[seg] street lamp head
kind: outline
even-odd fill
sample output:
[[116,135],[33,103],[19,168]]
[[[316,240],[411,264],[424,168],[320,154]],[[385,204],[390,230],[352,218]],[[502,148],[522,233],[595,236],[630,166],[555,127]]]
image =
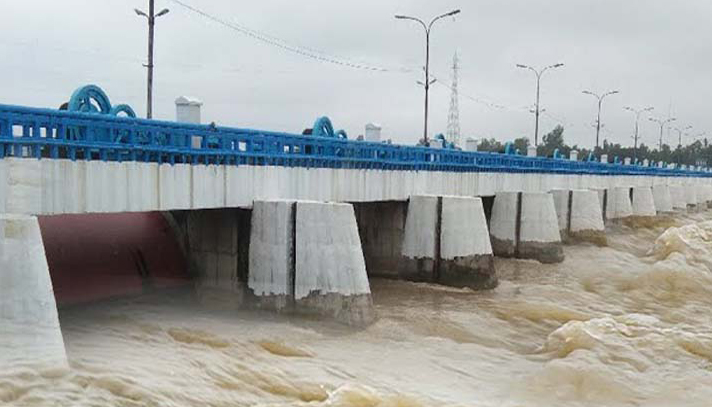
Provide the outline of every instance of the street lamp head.
[[524,69],[528,69],[529,67],[525,65],[521,64],[516,64],[516,67]]
[[594,95],[592,96],[597,96],[596,94],[590,91],[586,90],[582,91],[583,94]]
[[454,10],[444,15],[447,16],[453,16],[460,13],[462,11],[459,9],[455,9],[457,10]]
[[404,15],[395,15],[395,18],[398,19],[407,19],[410,18]]
[[142,16],[148,18],[148,15],[142,11],[136,8],[134,9],[135,13],[139,16]]
[[162,10],[157,14],[156,13],[156,17],[160,17],[169,13],[170,10],[166,8]]
[[562,63],[558,63],[556,64],[551,67],[556,68],[563,67],[565,65]]

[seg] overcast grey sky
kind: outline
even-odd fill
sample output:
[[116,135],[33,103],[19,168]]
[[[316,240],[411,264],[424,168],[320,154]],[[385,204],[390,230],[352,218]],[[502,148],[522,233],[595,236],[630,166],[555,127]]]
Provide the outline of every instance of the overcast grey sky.
[[[343,1],[327,0],[291,1],[181,0],[211,14],[287,41],[347,60],[388,68],[389,72],[370,72],[313,60],[258,41],[199,16],[169,0],[156,0],[158,9],[170,7],[171,13],[158,19],[156,41],[156,75],[154,109],[156,118],[174,120],[174,99],[181,95],[195,96],[204,102],[203,119],[225,125],[299,132],[321,115],[329,115],[337,128],[345,128],[352,138],[363,132],[363,125],[371,120],[383,125],[384,136],[402,142],[414,143],[422,133],[422,88],[418,87],[424,55],[422,28],[411,22],[394,20],[397,13],[427,18],[460,7],[462,14],[438,22],[432,33],[431,70],[449,83],[452,55],[457,50],[461,58],[460,91],[479,101],[460,96],[460,116],[463,136],[492,137],[503,140],[533,135],[534,74],[515,68],[516,62],[540,66],[563,61],[565,68],[547,73],[542,82],[542,134],[561,123],[567,142],[593,145],[596,99],[580,93],[586,88],[598,93],[615,88],[622,93],[606,100],[603,111],[604,137],[614,142],[630,144],[634,118],[623,106],[655,106],[655,115],[677,117],[681,126],[694,125],[693,134],[712,129],[709,106],[712,84],[710,73],[712,0],[375,0]],[[81,84],[94,83],[105,89],[114,103],[129,103],[141,115],[145,114],[145,85],[146,21],[134,14],[133,7],[146,9],[148,0],[0,0],[0,103],[58,107]],[[446,86],[431,88],[431,133],[446,131],[450,91]],[[645,144],[658,143],[656,126],[645,120],[641,128]],[[677,143],[672,133],[668,142]]]

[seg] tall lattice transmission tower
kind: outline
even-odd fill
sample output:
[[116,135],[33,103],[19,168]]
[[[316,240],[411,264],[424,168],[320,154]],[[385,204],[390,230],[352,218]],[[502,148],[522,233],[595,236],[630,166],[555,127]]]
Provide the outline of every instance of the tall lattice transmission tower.
[[458,80],[459,74],[459,61],[457,51],[453,58],[452,71],[451,94],[450,107],[449,107],[447,131],[447,140],[452,143],[459,146],[461,134],[460,133],[459,110]]

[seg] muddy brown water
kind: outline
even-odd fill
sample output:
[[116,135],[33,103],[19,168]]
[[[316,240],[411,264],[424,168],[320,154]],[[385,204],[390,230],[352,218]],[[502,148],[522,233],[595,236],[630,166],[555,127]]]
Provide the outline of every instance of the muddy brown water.
[[95,303],[61,309],[59,315],[71,368],[12,365],[0,368],[0,406],[511,406],[712,406],[712,211],[702,214],[676,215],[671,223],[614,226],[608,232],[608,246],[581,245],[565,246],[566,261],[551,266],[523,260],[496,260],[501,285],[491,292],[480,292],[389,280],[371,280],[373,295],[380,319],[366,330],[355,331],[324,322],[293,319],[255,312],[236,312],[201,306],[189,290],[129,299]]

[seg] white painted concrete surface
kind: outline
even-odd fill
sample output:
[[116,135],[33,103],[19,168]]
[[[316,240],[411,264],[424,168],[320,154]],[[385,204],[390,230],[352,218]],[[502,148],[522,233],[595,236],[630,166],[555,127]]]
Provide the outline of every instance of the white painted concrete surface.
[[291,278],[290,274],[292,245],[292,231],[291,212],[292,202],[284,201],[255,201],[252,212],[249,253],[249,271],[248,286],[257,296],[280,295],[291,295]]
[[674,209],[687,209],[687,200],[685,187],[680,185],[670,185],[670,192],[672,201],[672,205]]
[[558,226],[557,216],[555,208],[552,194],[543,192],[541,193],[522,193],[522,207],[520,233],[520,242],[540,242],[544,243],[561,242],[561,238]]
[[[118,163],[19,158],[0,159],[0,211],[27,214],[47,214],[187,209],[200,209],[222,207],[251,207],[253,200],[310,200],[340,202],[364,202],[394,200],[404,201],[415,195],[466,196],[491,196],[504,191],[545,192],[555,189],[593,189],[674,184],[678,180],[664,177],[573,175],[557,174],[461,173],[442,172],[288,168],[284,167],[178,165],[128,162]],[[709,179],[690,179],[696,185],[711,185]]]
[[345,204],[299,201],[296,205],[296,235],[295,296],[297,300],[307,297],[310,293],[317,293],[321,295],[332,293],[348,296],[371,293],[353,206],[349,204]]
[[602,213],[597,191],[589,190],[572,190],[571,221],[571,232],[594,231],[601,231],[605,230]]
[[673,206],[671,194],[670,187],[666,185],[654,185],[652,189],[653,196],[655,208],[657,212],[669,212],[673,211]]
[[481,198],[444,196],[442,200],[441,237],[441,258],[446,260],[475,255],[491,255],[492,251],[486,219]]
[[48,364],[53,367],[66,367],[67,363],[52,284],[47,263],[38,221],[35,217],[0,214],[0,366],[7,367],[15,363]]
[[657,214],[651,187],[634,187],[632,194],[632,212],[634,216],[654,216]]
[[406,218],[405,229],[402,252],[403,256],[414,259],[425,258],[433,259],[435,256],[435,252],[437,213],[437,196],[411,196],[408,203],[408,209]]
[[624,187],[620,187],[618,188],[613,188],[608,190],[607,204],[606,207],[606,219],[611,220],[626,218],[632,215],[632,204],[630,198],[630,188]]
[[490,234],[497,239],[508,241],[515,242],[516,238],[516,227],[517,207],[518,193],[514,192],[501,192],[496,195],[493,205],[490,222]]
[[684,185],[685,193],[685,200],[687,204],[687,205],[691,205],[696,206],[698,203],[697,194],[698,186],[696,185],[686,185],[685,187]]

